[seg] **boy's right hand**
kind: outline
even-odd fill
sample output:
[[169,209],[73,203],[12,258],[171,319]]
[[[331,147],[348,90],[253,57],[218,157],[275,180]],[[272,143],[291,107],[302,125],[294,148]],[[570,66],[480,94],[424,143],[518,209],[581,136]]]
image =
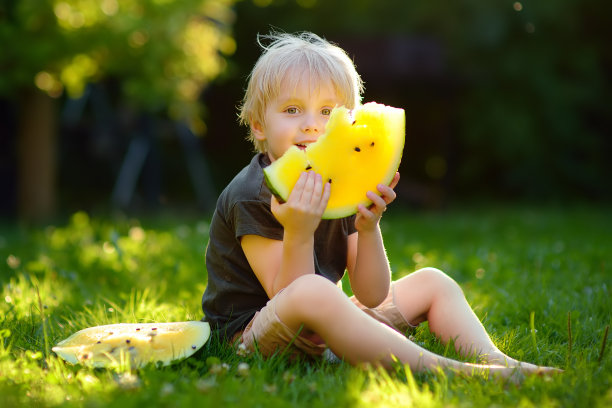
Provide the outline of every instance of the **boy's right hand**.
[[313,235],[321,220],[322,215],[326,208],[330,194],[330,183],[324,183],[320,174],[311,171],[302,173],[299,178],[285,203],[280,204],[274,195],[272,195],[271,202],[271,209],[273,214],[276,218],[283,226],[285,230],[294,233],[304,234],[305,237]]

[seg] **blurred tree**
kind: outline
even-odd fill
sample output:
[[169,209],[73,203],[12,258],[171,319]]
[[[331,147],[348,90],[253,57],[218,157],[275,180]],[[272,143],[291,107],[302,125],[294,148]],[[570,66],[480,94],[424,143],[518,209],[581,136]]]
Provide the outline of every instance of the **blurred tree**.
[[56,126],[55,101],[62,96],[79,97],[88,83],[111,77],[119,82],[122,97],[136,108],[155,113],[165,111],[174,119],[186,122],[195,133],[203,133],[205,126],[201,119],[199,97],[204,86],[225,69],[225,57],[233,53],[236,45],[230,31],[234,16],[229,0],[0,0],[0,71],[0,95],[12,98],[18,105],[19,119],[17,123],[18,203],[20,215],[26,219],[41,219],[53,214],[54,197]]

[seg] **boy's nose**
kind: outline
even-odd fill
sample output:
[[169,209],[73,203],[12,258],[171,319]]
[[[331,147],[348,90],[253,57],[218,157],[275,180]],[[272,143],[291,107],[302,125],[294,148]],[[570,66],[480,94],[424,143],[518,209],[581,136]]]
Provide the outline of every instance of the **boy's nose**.
[[318,132],[322,130],[322,123],[319,122],[315,116],[316,115],[305,115],[304,120],[302,124],[302,131],[306,133],[308,132],[310,133],[314,133]]

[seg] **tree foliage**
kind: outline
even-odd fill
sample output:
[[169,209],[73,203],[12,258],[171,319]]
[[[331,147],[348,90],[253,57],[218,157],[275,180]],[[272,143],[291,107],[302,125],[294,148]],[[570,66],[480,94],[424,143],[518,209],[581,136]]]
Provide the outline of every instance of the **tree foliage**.
[[230,28],[234,15],[231,7],[233,0],[23,0],[16,1],[3,0],[0,6],[0,41],[3,45],[0,54],[0,95],[13,96],[25,89],[36,87],[53,97],[58,97],[65,92],[72,97],[79,97],[87,83],[110,77],[119,81],[122,97],[139,107],[151,111],[157,111],[167,108],[173,117],[189,120],[196,129],[201,128],[197,101],[204,86],[225,68],[225,57],[234,53],[235,45]]

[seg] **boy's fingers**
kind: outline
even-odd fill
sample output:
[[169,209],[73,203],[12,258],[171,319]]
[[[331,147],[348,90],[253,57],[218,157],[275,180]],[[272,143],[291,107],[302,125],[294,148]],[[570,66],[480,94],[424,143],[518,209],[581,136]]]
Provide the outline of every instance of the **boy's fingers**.
[[392,187],[379,184],[377,187],[378,191],[382,194],[382,197],[386,204],[390,203],[391,202],[396,199],[396,194]]
[[305,186],[305,191],[307,191],[311,193],[315,190],[317,178],[317,174],[313,172],[308,172],[306,181]]
[[364,218],[368,220],[374,221],[377,217],[372,210],[360,204],[358,207],[359,214]]
[[311,201],[313,196],[316,191],[316,184],[317,174],[313,172],[307,172],[306,175],[306,180],[304,186],[303,196],[304,200],[309,201]]
[[325,210],[327,206],[329,199],[331,191],[331,184],[328,182],[323,185],[323,189],[320,202],[319,203],[319,212],[322,214]]
[[304,189],[308,179],[308,173],[306,172],[302,172],[299,177],[291,192],[287,201],[289,201],[300,200],[303,194]]
[[324,187],[323,184],[322,177],[320,174],[313,172],[308,172],[306,178],[303,188],[302,196],[302,200],[306,204],[308,203],[312,205],[317,206],[321,199]]
[[327,205],[328,195],[323,204],[322,205],[323,196],[325,190],[321,175],[314,172],[302,172],[289,197],[288,201],[290,201],[292,206],[298,206],[304,209],[308,208],[317,210],[323,205],[323,211]]
[[396,172],[389,186],[393,190],[398,183],[400,178],[400,173],[398,172]]
[[373,213],[374,212],[381,214],[386,210],[386,206],[387,202],[386,199],[372,192],[368,192],[367,197],[372,201],[373,205],[370,209]]
[[322,178],[320,174],[315,173],[314,178],[314,183],[313,190],[311,198],[311,202],[317,204],[319,203],[322,197],[323,189],[323,185]]

